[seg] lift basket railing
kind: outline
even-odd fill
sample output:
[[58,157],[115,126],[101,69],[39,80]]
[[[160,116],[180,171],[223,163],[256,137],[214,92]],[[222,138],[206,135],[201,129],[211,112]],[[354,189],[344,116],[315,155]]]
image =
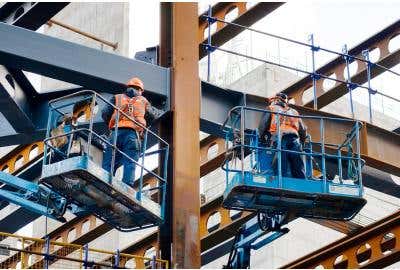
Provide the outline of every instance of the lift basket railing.
[[[94,160],[96,155],[92,152],[102,151],[104,147],[112,147],[112,159],[111,168],[108,172],[112,175],[111,183],[116,180],[113,173],[116,165],[116,154],[120,155],[128,159],[136,165],[136,172],[139,170],[140,174],[136,173],[135,185],[135,190],[138,194],[137,198],[140,202],[143,196],[152,199],[152,196],[158,191],[162,194],[155,199],[161,206],[161,216],[164,217],[165,194],[167,182],[167,169],[169,149],[169,144],[146,126],[145,126],[100,95],[94,91],[88,90],[84,90],[50,101],[49,104],[49,112],[47,129],[45,142],[43,165],[48,165],[60,160],[68,158],[74,155],[87,155],[90,159]],[[124,117],[143,129],[140,135],[142,137],[140,149],[139,159],[135,160],[130,156],[117,147],[118,126],[120,117]],[[100,117],[102,106],[112,106],[116,113],[115,128],[110,140],[104,135],[99,135],[99,130],[104,129],[104,125],[103,121]],[[154,187],[143,186],[145,177],[156,179],[157,183]],[[58,141],[68,141],[63,150],[54,143]],[[163,169],[159,170],[154,168],[157,163]],[[64,131],[53,132],[61,127],[64,127]],[[69,126],[70,130],[65,131],[65,124]],[[147,149],[154,145],[155,150]],[[144,164],[148,159],[150,164]],[[79,141],[77,138],[84,139]],[[58,159],[54,159],[57,155]],[[100,168],[102,164],[98,164]],[[67,124],[65,123],[68,118]]]
[[[314,116],[296,116],[273,111],[243,106],[237,106],[230,110],[227,118],[222,127],[225,134],[227,154],[225,161],[222,165],[222,169],[226,171],[226,184],[228,188],[233,177],[236,173],[258,175],[272,174],[279,182],[278,188],[282,188],[282,154],[287,153],[301,155],[305,166],[307,180],[323,180],[324,192],[329,192],[327,186],[328,181],[343,187],[357,187],[358,193],[353,195],[362,196],[363,192],[361,169],[365,162],[361,159],[360,150],[360,131],[363,124],[359,121],[342,118]],[[275,142],[260,143],[260,135],[257,128],[261,118],[266,113],[277,116],[277,134],[274,138],[281,138],[280,123],[284,117],[293,117],[301,119],[309,129],[315,129],[319,131],[313,133],[317,140],[313,141],[309,134],[302,147],[302,151],[296,151],[283,149],[280,139],[275,139]],[[274,168],[267,172],[261,169],[260,155],[265,152],[270,153],[274,156]],[[326,134],[327,126],[335,122],[341,122],[345,129],[335,131],[335,134]],[[333,170],[328,164],[337,164],[337,169]],[[315,175],[318,171],[320,175]]]

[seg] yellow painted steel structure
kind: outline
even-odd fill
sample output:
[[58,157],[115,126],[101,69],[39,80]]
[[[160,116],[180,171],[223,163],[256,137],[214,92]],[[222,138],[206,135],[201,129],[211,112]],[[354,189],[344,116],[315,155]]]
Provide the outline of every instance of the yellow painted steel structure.
[[[82,245],[53,241],[49,241],[48,249],[46,246],[46,240],[39,238],[28,237],[19,235],[0,232],[0,268],[6,268],[11,267],[15,269],[40,269],[45,268],[46,256],[57,260],[49,260],[48,267],[53,269],[60,268],[72,268],[79,269],[84,268],[85,264],[101,267],[116,268],[138,268],[140,269],[153,267],[165,269],[169,268],[169,261],[124,253],[118,253],[118,265],[116,265],[115,258],[116,252],[92,248],[86,248]],[[17,253],[20,255],[15,257],[13,263],[7,262],[7,265],[3,265],[4,260]],[[114,259],[107,261],[105,259],[110,257]]]

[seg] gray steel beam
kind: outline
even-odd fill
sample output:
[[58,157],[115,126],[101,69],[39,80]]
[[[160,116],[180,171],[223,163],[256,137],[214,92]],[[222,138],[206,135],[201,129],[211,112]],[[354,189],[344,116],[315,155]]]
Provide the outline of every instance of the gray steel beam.
[[[35,31],[66,6],[68,5],[68,2],[25,2],[21,3],[9,2],[0,7],[0,21],[12,25]],[[32,98],[37,97],[37,92],[26,77],[21,70],[8,68],[8,70],[21,87],[26,94]]]
[[21,133],[28,132],[32,132],[35,128],[33,123],[31,120],[31,98],[27,96],[20,86],[6,68],[0,65],[0,112],[6,117],[8,121],[16,132]]
[[66,2],[26,2],[24,3],[7,3],[0,8],[0,21],[9,24],[25,28],[31,30],[36,30],[66,6],[70,3]]
[[83,86],[89,89],[93,89],[110,93],[118,93],[124,88],[124,84],[133,76],[140,77],[143,81],[148,94],[167,98],[169,91],[169,69],[150,64],[94,49],[13,26],[2,23],[0,23],[0,35],[2,38],[0,45],[0,64],[6,65],[17,69],[21,69],[64,81]]

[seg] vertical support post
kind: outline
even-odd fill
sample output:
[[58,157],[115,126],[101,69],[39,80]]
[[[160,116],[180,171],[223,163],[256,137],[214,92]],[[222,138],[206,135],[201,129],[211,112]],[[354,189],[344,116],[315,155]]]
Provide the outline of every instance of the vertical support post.
[[343,183],[343,174],[342,161],[341,152],[341,148],[339,148],[338,151],[338,165],[339,175],[339,179],[340,183]]
[[169,146],[165,146],[164,162],[162,164],[161,159],[159,163],[161,167],[160,170],[161,171],[163,172],[163,177],[164,181],[161,183],[162,187],[161,207],[161,216],[164,220],[166,217],[166,213],[165,215],[166,209],[166,202],[168,183],[168,179],[169,181],[168,174],[168,170],[167,170],[169,162]]
[[356,153],[357,159],[358,180],[359,188],[359,196],[362,196],[363,191],[362,174],[361,157],[360,153],[361,149],[360,140],[360,129],[361,129],[359,121],[356,121],[356,147],[357,155]]
[[173,75],[171,93],[171,103],[173,110],[173,193],[173,207],[172,236],[173,241],[172,254],[173,268],[200,268],[200,236],[199,231],[200,209],[199,184],[200,172],[200,146],[199,142],[200,110],[200,82],[198,76],[198,62],[199,56],[197,31],[192,31],[198,28],[198,4],[193,2],[172,2],[172,51]]
[[210,52],[211,44],[211,20],[212,12],[211,5],[209,5],[207,23],[208,21],[208,37],[207,60],[207,82],[210,82],[210,70],[211,62],[210,64],[211,58],[211,50]]
[[324,193],[328,190],[326,190],[327,184],[326,173],[325,154],[325,135],[324,122],[322,117],[320,120],[320,127],[321,145],[321,153],[322,157],[321,160],[322,164],[323,182],[323,191]]
[[154,255],[152,256],[151,265],[151,269],[156,269],[156,256]]
[[[225,159],[226,170],[225,177],[226,187],[228,187],[229,183],[229,159]],[[230,133],[228,132],[226,132],[225,137],[225,148],[228,153],[229,149],[229,140],[230,136],[229,138]]]
[[316,81],[317,79],[315,65],[315,53],[317,50],[315,46],[314,45],[314,35],[312,34],[309,35],[309,39],[311,46],[312,64],[312,73],[313,89],[313,106],[314,110],[318,110],[317,101],[317,96]]
[[364,58],[367,62],[366,61],[367,73],[368,92],[369,98],[369,120],[372,125],[373,122],[372,117],[372,94],[373,92],[371,88],[371,63],[369,57],[369,51],[367,50],[363,50],[362,53],[364,57]]
[[120,250],[118,249],[117,248],[116,253],[114,256],[114,263],[113,267],[114,269],[118,269],[119,268],[120,258]]
[[[82,261],[83,259],[83,247],[80,247],[79,252],[79,260]],[[82,269],[82,263],[79,264],[79,269]]]
[[308,166],[310,169],[309,174],[309,178],[312,179],[313,177],[313,150],[311,137],[309,134],[309,151],[310,155],[308,161],[309,165]]
[[25,239],[23,238],[21,238],[21,248],[23,251],[21,253],[21,269],[25,269],[26,267],[25,263],[26,261],[26,255],[24,251],[25,247]]
[[84,250],[84,269],[87,269],[88,267],[88,263],[89,251],[88,244],[85,244],[83,248]]
[[[49,112],[47,125],[46,132],[46,139],[49,138],[50,134],[50,124],[52,121],[53,114],[53,110],[49,105]],[[44,148],[43,163],[42,170],[44,167],[44,165],[47,165],[48,156],[47,158],[48,150],[48,148],[47,143],[44,143]],[[50,161],[49,162],[50,164]]]
[[[280,127],[280,120],[281,115],[278,113],[276,113],[277,125],[277,147],[278,165],[278,178],[279,188],[282,188],[282,139]],[[287,160],[286,161],[287,163]]]
[[110,176],[111,174],[110,184],[111,184],[113,180],[115,167],[115,163],[117,148],[117,141],[119,121],[120,114],[119,105],[121,104],[117,104],[117,113],[115,121],[115,126],[113,134],[112,153],[111,167]]
[[45,241],[45,264],[44,268],[47,269],[49,268],[49,264],[50,248],[50,238],[47,234]]
[[245,159],[244,150],[245,138],[244,128],[245,130],[244,123],[244,109],[245,108],[241,107],[240,116],[240,134],[241,144],[240,148],[241,154],[240,158],[241,160],[241,166],[242,178],[243,180],[245,176],[244,173],[244,157]]
[[350,61],[348,53],[347,45],[344,45],[342,49],[343,54],[345,54],[344,58],[345,60],[346,65],[347,83],[347,87],[349,91],[350,101],[350,105],[352,117],[354,120],[355,115],[354,114],[353,100],[352,91],[353,89],[351,81],[349,63],[350,65]]
[[[164,171],[165,170],[168,183],[165,187],[164,194],[164,223],[159,228],[158,243],[159,241],[160,256],[163,260],[172,261],[172,226],[173,206],[172,208],[173,200],[173,185],[174,181],[172,167],[173,169],[173,157],[162,163],[160,159],[160,164],[163,164],[164,168],[159,168]],[[160,2],[160,42],[159,65],[166,67],[172,67],[172,2]],[[173,140],[173,120],[172,113],[169,113],[161,119],[160,126],[160,136],[169,143],[170,147],[166,150],[169,156],[172,156],[172,150],[174,149]],[[170,110],[170,98],[167,102],[168,106],[165,110]]]
[[137,198],[140,202],[141,201],[143,189],[143,178],[145,157],[145,153],[147,146],[147,144],[148,130],[145,130],[145,134],[142,147],[142,158],[140,175],[139,184],[139,191],[137,194]]
[[[93,131],[94,115],[94,109],[96,102],[96,92],[93,96],[90,106],[90,112],[89,129],[89,133],[87,145],[87,157],[90,157],[90,148],[92,140],[93,135]],[[71,140],[72,142],[72,139]]]

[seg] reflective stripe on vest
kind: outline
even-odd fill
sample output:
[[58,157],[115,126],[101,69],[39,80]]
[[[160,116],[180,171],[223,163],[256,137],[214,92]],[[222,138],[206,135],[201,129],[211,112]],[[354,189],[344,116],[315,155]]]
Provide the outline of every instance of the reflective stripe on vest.
[[[147,99],[142,96],[138,96],[136,97],[130,98],[124,94],[115,95],[115,106],[127,115],[144,126],[146,126],[146,121],[144,117],[146,111],[146,107],[148,103]],[[138,125],[123,114],[120,114],[118,121],[118,128],[131,128],[138,131],[142,131],[144,129]],[[114,111],[109,123],[109,129],[115,128],[115,123],[117,116],[117,110]]]
[[282,113],[290,115],[297,116],[299,115],[297,111],[293,109],[289,108],[286,109],[274,104],[275,105],[272,105],[268,106],[268,110],[272,111],[271,112],[271,121],[269,130],[272,135],[277,135],[277,131],[278,115],[279,117],[280,128],[280,132],[283,136],[283,134],[294,134],[298,135],[299,125],[299,118],[295,117],[291,117],[286,115],[279,115],[272,112]]

